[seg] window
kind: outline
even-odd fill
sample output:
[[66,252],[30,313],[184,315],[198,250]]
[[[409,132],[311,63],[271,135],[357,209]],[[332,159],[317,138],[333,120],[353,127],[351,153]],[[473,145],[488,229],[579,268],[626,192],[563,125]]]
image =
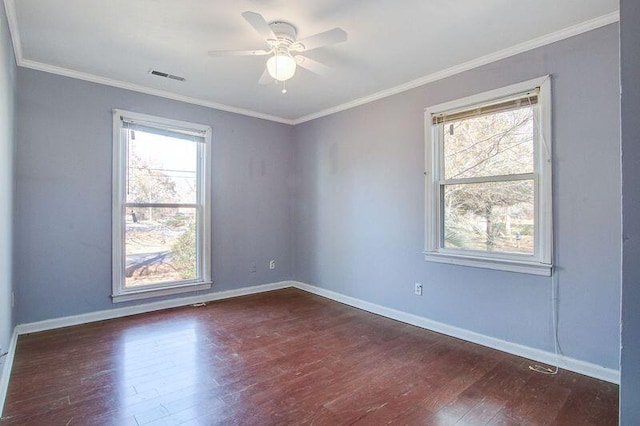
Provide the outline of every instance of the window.
[[210,179],[209,150],[211,135],[211,127],[118,110],[114,110],[113,195],[113,299],[116,302],[210,288]]
[[426,125],[426,227],[425,260],[543,275],[551,274],[552,246],[550,99],[550,85],[548,76],[428,108],[425,115]]

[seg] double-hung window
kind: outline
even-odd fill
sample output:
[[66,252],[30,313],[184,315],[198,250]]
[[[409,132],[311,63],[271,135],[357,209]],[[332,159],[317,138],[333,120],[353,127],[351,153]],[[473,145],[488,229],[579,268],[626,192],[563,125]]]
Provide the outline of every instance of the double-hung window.
[[432,107],[426,109],[426,231],[425,260],[543,275],[550,275],[552,259],[551,158],[550,111],[550,82],[548,77],[533,80]]
[[113,231],[112,235],[113,253],[113,300],[116,302],[210,288],[210,178],[209,149],[211,138],[211,127],[114,109],[113,192]]

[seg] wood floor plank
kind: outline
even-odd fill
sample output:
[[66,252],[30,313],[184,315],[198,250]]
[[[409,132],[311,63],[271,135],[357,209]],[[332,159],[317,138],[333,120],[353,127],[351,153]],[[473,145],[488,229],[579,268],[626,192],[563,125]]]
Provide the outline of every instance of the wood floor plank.
[[562,370],[554,377],[531,372],[528,360],[374,315],[293,288],[214,302],[204,307],[185,307],[20,336],[18,343],[2,423],[9,425],[233,425],[311,424],[316,425],[448,424],[467,425],[502,424],[617,425],[618,386]]

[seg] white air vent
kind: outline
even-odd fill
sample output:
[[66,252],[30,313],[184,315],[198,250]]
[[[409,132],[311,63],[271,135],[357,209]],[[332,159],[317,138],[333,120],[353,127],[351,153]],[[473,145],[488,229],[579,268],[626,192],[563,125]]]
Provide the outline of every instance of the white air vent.
[[185,78],[180,76],[175,75],[161,71],[160,71],[152,69],[148,71],[150,72],[149,73],[156,76],[167,78],[179,81],[185,81]]

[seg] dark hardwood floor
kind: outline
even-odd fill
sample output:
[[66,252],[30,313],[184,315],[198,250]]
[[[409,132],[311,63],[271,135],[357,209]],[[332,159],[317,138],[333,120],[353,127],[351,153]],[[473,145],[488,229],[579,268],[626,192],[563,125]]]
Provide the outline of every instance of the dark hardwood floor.
[[211,303],[205,307],[187,307],[27,335],[19,337],[2,424],[39,425],[218,425],[324,424],[328,425],[437,424],[445,425],[524,424],[598,425],[618,424],[618,386],[565,371],[553,377],[529,371],[527,360],[364,312],[299,290],[289,289]]

